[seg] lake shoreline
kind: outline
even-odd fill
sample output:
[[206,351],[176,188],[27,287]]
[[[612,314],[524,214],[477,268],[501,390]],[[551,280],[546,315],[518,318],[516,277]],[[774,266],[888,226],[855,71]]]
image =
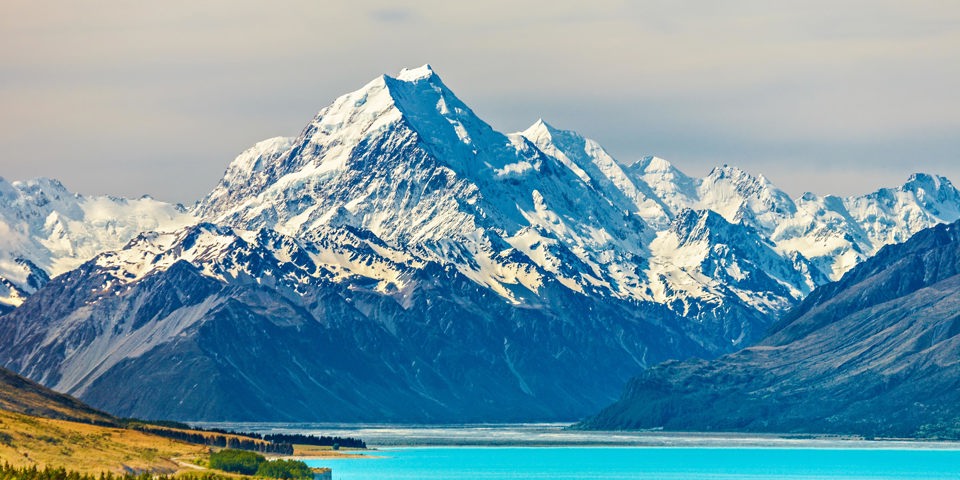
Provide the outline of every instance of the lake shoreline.
[[[569,424],[475,424],[453,425],[277,423],[217,423],[200,425],[233,430],[260,433],[289,433],[316,434],[361,438],[371,447],[370,452],[379,449],[430,447],[653,447],[753,448],[850,449],[883,449],[960,450],[960,442],[952,441],[913,439],[866,439],[854,436],[828,435],[709,432],[621,431],[582,431],[565,429]],[[298,455],[304,458],[367,456],[364,450],[335,451],[324,450],[308,456]]]

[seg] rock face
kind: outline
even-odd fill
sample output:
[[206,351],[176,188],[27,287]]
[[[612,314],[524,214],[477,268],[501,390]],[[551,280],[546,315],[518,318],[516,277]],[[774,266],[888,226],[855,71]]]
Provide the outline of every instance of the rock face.
[[[0,249],[23,263],[0,262],[17,273],[9,305],[22,305],[0,319],[0,364],[122,416],[209,420],[468,421],[569,420],[613,402],[625,381],[643,368],[671,358],[711,358],[756,342],[777,316],[884,245],[903,240],[920,229],[960,217],[960,193],[944,178],[916,174],[904,186],[846,199],[806,195],[795,202],[765,179],[724,165],[702,179],[690,178],[662,159],[648,157],[627,166],[616,161],[596,142],[539,121],[522,133],[503,134],[484,123],[427,66],[376,79],[321,110],[298,137],[263,140],[231,162],[217,187],[188,213],[157,207],[149,215],[110,213],[142,223],[98,223],[88,200],[62,193],[63,207],[33,211],[24,200],[13,201],[2,218],[34,218],[16,224],[22,242]],[[90,236],[96,248],[57,250],[49,246],[49,232],[61,231],[64,245],[79,245]],[[48,229],[67,211],[76,211],[66,229]],[[26,198],[20,186],[1,198]]]
[[852,270],[839,281],[817,289],[773,328],[771,335],[757,345],[712,361],[672,361],[650,368],[630,382],[620,400],[579,425],[587,429],[643,429],[836,433],[894,437],[960,437],[960,267],[960,222],[923,230],[904,244],[885,247],[877,255]]

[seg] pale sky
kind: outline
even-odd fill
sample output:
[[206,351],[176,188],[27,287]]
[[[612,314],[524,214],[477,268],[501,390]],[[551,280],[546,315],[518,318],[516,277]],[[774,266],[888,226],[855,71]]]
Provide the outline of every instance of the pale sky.
[[558,128],[571,129],[600,142],[623,163],[651,154],[665,158],[690,175],[704,176],[712,166],[727,163],[766,177],[795,197],[806,191],[850,195],[901,184],[911,172],[939,173],[960,183],[960,5],[954,0],[871,1],[552,1],[416,2],[276,0],[262,1],[2,0],[0,8],[0,176],[12,181],[42,176],[60,179],[72,190],[87,194],[142,195],[191,204],[211,189],[235,155],[260,140],[278,135],[295,136],[319,109],[381,74],[430,63],[449,87],[481,117],[502,132],[522,130],[541,117]]

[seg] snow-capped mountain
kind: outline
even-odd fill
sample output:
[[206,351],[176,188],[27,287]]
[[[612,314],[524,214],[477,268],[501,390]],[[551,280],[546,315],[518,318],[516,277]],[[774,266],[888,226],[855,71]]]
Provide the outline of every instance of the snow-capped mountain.
[[[753,343],[782,312],[889,243],[902,241],[925,227],[960,218],[960,193],[945,178],[918,174],[902,186],[855,198],[807,195],[794,200],[763,177],[722,165],[703,178],[692,178],[661,158],[647,157],[628,165],[615,159],[595,141],[540,121],[521,133],[503,134],[476,116],[428,66],[378,78],[322,109],[298,136],[273,138],[257,144],[234,159],[215,188],[188,213],[152,200],[118,200],[61,194],[62,202],[37,213],[22,205],[9,211],[43,221],[20,222],[9,255],[17,309],[0,319],[0,363],[119,415],[189,419],[382,420],[491,420],[570,419],[610,403],[626,379],[645,366],[670,358],[716,356]],[[116,215],[141,222],[103,223]],[[234,405],[238,395],[251,399],[249,404]]]
[[885,245],[903,242],[922,230],[941,223],[950,223],[960,218],[960,193],[947,178],[925,174],[913,174],[903,186],[895,188],[883,188],[864,196],[840,198],[828,195],[821,197],[808,193],[797,200],[797,214],[778,225],[770,236],[784,251],[800,251],[835,281],[857,264],[874,255]]
[[[673,219],[644,183],[638,189],[621,167],[593,141],[539,123],[522,134],[501,134],[485,123],[449,90],[428,65],[393,77],[383,76],[323,109],[297,138],[264,141],[234,160],[220,184],[200,203],[196,214],[211,222],[249,230],[268,228],[299,238],[324,227],[346,225],[369,232],[390,245],[404,248],[424,260],[453,265],[460,273],[516,304],[537,303],[543,283],[554,281],[582,294],[644,302],[665,300],[651,287],[674,278],[649,269],[650,245],[660,227],[667,227]],[[665,289],[678,293],[679,303],[706,301],[718,308],[713,287],[668,284]],[[748,298],[727,298],[725,309],[756,310]],[[760,314],[745,315],[741,322],[747,331],[763,330]],[[722,331],[724,322],[713,315],[703,315]],[[729,342],[751,337],[738,331]],[[805,292],[810,289],[791,285],[790,291]],[[798,300],[798,294],[779,303]]]
[[640,305],[615,299],[596,301],[554,282],[540,287],[545,299],[537,306],[515,306],[448,266],[418,260],[370,235],[346,227],[317,230],[315,241],[298,240],[266,229],[254,233],[203,223],[172,233],[139,235],[120,250],[101,254],[78,268],[54,279],[0,322],[0,363],[117,414],[192,420],[453,421],[568,419],[612,400],[612,393],[643,364],[679,355],[709,355],[723,345],[700,345],[690,339],[709,337],[697,323],[685,321],[655,304]]
[[452,94],[430,67],[404,71],[396,78],[383,76],[323,109],[297,139],[264,142],[239,157],[213,192],[201,202],[197,214],[209,221],[248,229],[271,228],[292,236],[302,236],[330,225],[347,225],[369,231],[389,244],[408,248],[424,258],[454,264],[464,274],[515,303],[535,295],[545,276],[556,277],[574,289],[584,291],[600,288],[624,299],[639,296],[640,279],[634,267],[640,262],[643,246],[652,235],[640,219],[597,198],[588,185],[555,158],[544,154],[522,135],[505,135],[495,131]]
[[868,195],[846,197],[824,196],[806,193],[794,201],[762,176],[755,177],[735,167],[725,166],[715,168],[703,179],[688,177],[665,160],[648,156],[624,169],[637,184],[648,186],[673,216],[687,208],[714,211],[730,222],[751,227],[773,243],[780,254],[789,258],[800,256],[812,263],[820,272],[809,276],[807,280],[814,280],[820,273],[835,281],[861,261],[872,256],[884,245],[903,242],[921,230],[939,224],[952,222],[960,218],[960,192],[947,178],[920,173],[912,175],[903,186],[892,188],[882,188]]
[[[960,194],[945,178],[917,175],[902,187],[844,199],[806,195],[795,201],[766,179],[726,165],[713,169],[704,179],[691,178],[660,158],[648,157],[627,166],[611,157],[599,144],[576,133],[555,128],[541,120],[521,133],[501,134],[477,117],[427,65],[393,77],[383,76],[321,110],[298,137],[269,139],[244,152],[230,165],[220,184],[198,205],[197,214],[208,221],[250,230],[270,228],[297,238],[329,226],[347,225],[368,232],[425,260],[453,265],[463,274],[514,303],[535,302],[539,287],[548,277],[580,293],[670,305],[680,315],[696,317],[721,329],[730,309],[755,312],[742,317],[744,330],[760,334],[767,318],[797,302],[817,286],[840,275],[887,243],[902,241],[923,228],[960,217]],[[710,222],[713,231],[700,248],[681,248],[673,226],[689,210],[716,212],[725,222]],[[739,269],[748,264],[764,273],[730,291],[730,281],[747,274]],[[738,248],[739,263],[723,259],[731,246],[755,237],[757,248]],[[740,332],[727,340],[737,343],[754,338]]]
[[656,230],[662,230],[668,226],[674,213],[648,185],[642,182],[634,182],[624,170],[623,166],[614,159],[597,142],[583,137],[575,132],[556,129],[539,118],[536,123],[521,133],[544,152],[558,159],[585,183],[591,186],[596,193],[619,209],[639,215],[649,226]]
[[194,218],[181,207],[154,200],[148,197],[133,200],[106,196],[82,196],[70,192],[57,180],[43,179],[9,182],[0,177],[0,312],[19,306],[27,296],[41,287],[52,277],[75,268],[98,253],[122,247],[127,241],[142,231],[175,229],[194,222]]

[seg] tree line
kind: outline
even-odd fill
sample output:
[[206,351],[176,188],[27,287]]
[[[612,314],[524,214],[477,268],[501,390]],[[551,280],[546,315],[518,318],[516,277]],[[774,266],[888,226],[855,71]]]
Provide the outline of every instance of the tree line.
[[130,423],[128,427],[147,433],[184,442],[222,448],[226,448],[284,455],[292,455],[294,451],[292,444],[274,442],[248,436],[240,437],[225,433],[201,431],[187,431],[162,427],[157,427],[140,423]]
[[132,419],[123,419],[124,426],[156,435],[191,443],[224,448],[229,448],[259,452],[289,455],[293,453],[293,444],[366,449],[365,441],[359,438],[319,435],[290,434],[274,433],[262,435],[258,433],[239,432],[225,429],[192,427],[184,423],[173,421],[147,421]]
[[279,433],[263,434],[235,431],[216,428],[198,428],[177,422],[164,421],[155,423],[173,428],[191,429],[200,431],[239,436],[245,437],[277,443],[283,443],[318,446],[331,446],[338,445],[342,447],[349,448],[366,449],[367,447],[364,441],[358,438],[320,435],[288,434]]
[[367,447],[364,441],[361,439],[349,437],[329,436],[320,436],[296,434],[268,434],[261,437],[268,441],[295,444],[321,446],[333,446],[337,445],[348,448],[366,449]]

